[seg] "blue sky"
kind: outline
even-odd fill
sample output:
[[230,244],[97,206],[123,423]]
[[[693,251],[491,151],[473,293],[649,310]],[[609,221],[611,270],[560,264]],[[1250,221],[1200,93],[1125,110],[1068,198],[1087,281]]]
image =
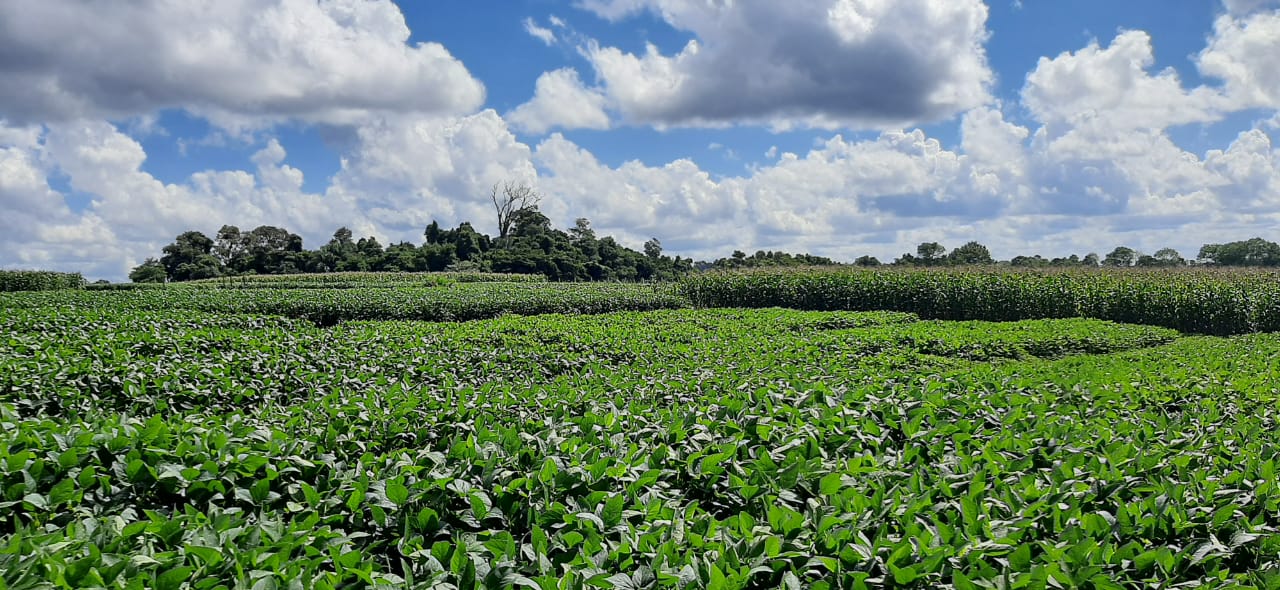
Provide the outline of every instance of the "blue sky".
[[[524,18],[535,17],[544,22],[550,14],[569,22],[579,33],[633,52],[642,52],[649,42],[669,53],[679,51],[693,36],[675,29],[653,13],[642,13],[621,24],[575,9],[570,3],[545,0],[443,0],[397,3],[413,33],[409,42],[442,42],[487,88],[485,107],[505,113],[527,101],[539,74],[568,65],[589,72],[589,63],[571,47],[546,45],[525,32]],[[1030,0],[1019,5],[1009,1],[990,2],[988,57],[999,82],[995,93],[1001,100],[1015,102],[1026,76],[1040,57],[1077,49],[1093,39],[1108,40],[1120,30],[1146,30],[1159,41],[1154,46],[1158,67],[1173,67],[1190,83],[1201,83],[1191,58],[1202,49],[1220,7],[1209,0],[1082,0],[1076,1]],[[656,130],[651,127],[624,127],[603,132],[590,130],[565,130],[564,135],[614,167],[634,158],[656,167],[680,157],[696,158],[705,169],[721,175],[741,174],[750,162],[759,162],[771,146],[800,153],[831,133],[808,130],[780,133],[753,126],[721,130],[693,129]],[[213,167],[247,166],[250,152],[241,141],[213,148],[189,147],[185,154],[177,151],[177,139],[208,136],[212,131],[205,122],[176,111],[164,113],[164,126],[172,135],[150,138],[156,148],[147,167],[165,181],[181,181],[187,174]],[[291,163],[306,172],[312,190],[322,190],[326,178],[338,170],[338,152],[325,147],[318,131],[301,126],[281,129],[276,135],[289,152]],[[1234,137],[1236,125],[1215,126],[1195,126],[1176,134],[1186,149],[1202,151]],[[954,120],[923,127],[949,147],[959,140]],[[846,135],[875,137],[875,131],[845,130]],[[715,142],[732,149],[737,158],[709,146]],[[535,143],[540,136],[518,133],[522,140]],[[1010,118],[1021,120],[1015,109]]]
[[136,3],[130,9],[66,0],[18,0],[0,7],[0,226],[0,266],[70,269],[116,280],[183,230],[271,224],[297,231],[315,248],[340,224],[386,241],[417,240],[426,221],[487,223],[486,187],[502,179],[526,180],[544,194],[543,208],[559,226],[583,216],[633,246],[658,236],[670,252],[710,259],[738,249],[787,249],[849,259],[865,253],[889,259],[923,241],[986,242],[997,256],[1104,252],[1122,243],[1145,251],[1171,245],[1192,256],[1201,244],[1259,236],[1280,240],[1280,159],[1273,144],[1280,96],[1280,4],[1272,0],[994,0],[814,0],[785,4],[762,0],[716,3],[693,0],[470,1],[308,0]]

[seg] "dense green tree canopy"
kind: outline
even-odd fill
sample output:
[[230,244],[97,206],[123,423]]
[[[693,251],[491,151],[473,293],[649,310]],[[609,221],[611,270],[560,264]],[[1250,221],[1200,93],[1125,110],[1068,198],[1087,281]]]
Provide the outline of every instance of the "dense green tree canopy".
[[1207,244],[1201,248],[1198,257],[1203,263],[1225,266],[1280,266],[1280,244],[1256,237],[1248,240],[1218,244]]
[[1136,250],[1125,246],[1119,246],[1111,252],[1107,254],[1102,263],[1107,266],[1122,267],[1134,266],[1138,260],[1139,254]]
[[163,254],[159,261],[164,268],[167,276],[172,280],[179,281],[221,276],[222,263],[211,253],[215,242],[199,231],[188,231],[179,235],[172,244],[166,246],[162,249]]
[[945,260],[946,248],[936,242],[926,242],[918,245],[916,255],[921,264],[928,265],[934,265],[942,263]]
[[995,261],[987,247],[975,241],[971,241],[954,250],[948,255],[948,263],[955,265],[983,265],[994,264]]
[[212,240],[198,231],[184,232],[165,248],[159,260],[149,259],[129,274],[134,282],[181,281],[222,276],[359,271],[397,271],[412,272],[466,270],[542,274],[553,280],[671,280],[692,270],[692,260],[662,255],[661,243],[656,237],[646,242],[643,253],[624,247],[611,237],[597,238],[587,219],[581,217],[570,232],[560,231],[533,205],[512,210],[507,236],[499,241],[479,232],[467,221],[447,230],[434,220],[424,230],[425,243],[419,246],[404,241],[385,247],[374,237],[356,238],[348,227],[338,228],[330,241],[315,251],[304,250],[301,237],[282,228],[265,225],[246,232],[233,225],[224,225]]
[[[541,274],[558,281],[671,280],[697,269],[728,269],[789,266],[823,266],[843,264],[827,257],[760,250],[750,255],[738,249],[725,258],[695,263],[692,259],[666,255],[660,238],[648,239],[639,251],[625,247],[610,236],[598,237],[587,218],[578,218],[568,231],[557,230],[535,204],[511,210],[506,238],[495,239],[476,230],[468,221],[448,230],[435,221],[425,227],[423,245],[402,242],[384,246],[374,237],[356,238],[348,227],[338,228],[328,242],[316,250],[304,250],[301,237],[277,226],[261,226],[246,232],[233,225],[223,225],[213,240],[198,231],[184,232],[162,250],[162,257],[148,259],[128,275],[133,282],[181,281],[221,276],[358,271],[432,272],[462,270]],[[1103,258],[1093,253],[1048,259],[1037,254],[1014,256],[1007,264],[1018,267],[1171,267],[1199,264],[1226,266],[1280,266],[1280,244],[1260,238],[1202,246],[1196,261],[1188,262],[1175,248],[1162,248],[1149,256],[1127,246],[1116,247]],[[997,263],[986,246],[972,240],[950,252],[939,242],[921,242],[914,253],[904,253],[892,264],[911,266],[984,265]],[[864,255],[851,262],[857,266],[880,266],[878,258]]]
[[137,283],[164,283],[167,277],[165,268],[159,261],[153,257],[149,257],[140,265],[132,270],[129,274],[130,281]]
[[[743,251],[735,251],[729,258],[721,258],[709,263],[699,263],[698,268],[732,269],[737,268],[823,266],[837,265],[837,263],[830,258],[805,254],[794,254],[778,251],[768,251],[760,250],[749,256]],[[660,242],[656,246],[661,247]]]

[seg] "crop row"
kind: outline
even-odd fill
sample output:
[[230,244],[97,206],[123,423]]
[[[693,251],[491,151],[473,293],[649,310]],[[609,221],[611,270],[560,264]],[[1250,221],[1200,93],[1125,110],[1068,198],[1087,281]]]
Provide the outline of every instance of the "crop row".
[[[348,320],[461,320],[493,317],[504,314],[586,313],[690,307],[782,307],[805,310],[903,311],[931,319],[1008,321],[1012,320],[1081,317],[1166,327],[1189,333],[1222,335],[1280,331],[1280,278],[1275,273],[1195,271],[1161,272],[1124,271],[1044,272],[970,269],[958,270],[818,270],[702,273],[672,284],[647,285],[594,283],[575,284],[521,283],[523,275],[456,273],[337,273],[326,275],[238,277],[170,286],[123,288],[107,286],[111,292],[94,294],[70,292],[7,295],[1,304],[7,307],[59,305],[141,309],[182,309],[232,313],[274,314],[307,319],[326,325]],[[478,278],[490,282],[468,283]]]
[[189,287],[100,292],[56,292],[8,295],[2,304],[12,308],[64,307],[71,308],[153,310],[177,309],[221,313],[269,314],[308,320],[320,325],[329,325],[352,320],[402,320],[457,321],[490,318],[506,314],[529,315],[556,313],[596,314],[617,311],[635,311],[687,307],[687,301],[668,285],[520,283],[461,283],[443,287],[362,288],[346,289],[292,289],[262,288],[249,291]]
[[191,281],[190,284],[238,287],[255,284],[273,284],[285,288],[304,288],[308,286],[344,285],[385,286],[435,286],[440,284],[486,282],[540,283],[546,282],[545,276],[534,274],[475,272],[336,272],[332,273],[280,275],[247,275],[206,279]]
[[0,580],[9,585],[190,588],[245,586],[334,588],[343,586],[600,588],[893,587],[913,588],[1265,586],[1280,566],[1277,411],[1280,337],[1182,338],[1166,329],[1075,319],[991,324],[921,321],[911,314],[686,309],[585,316],[506,317],[467,323],[353,322],[323,330],[301,321],[176,310],[125,310],[66,306],[7,310],[0,322],[0,479]]
[[[771,362],[791,362],[790,347],[823,350],[856,369],[867,363],[881,368],[951,366],[955,360],[1049,358],[1147,347],[1172,341],[1178,334],[1167,329],[1085,320],[1041,320],[1006,323],[919,323],[913,315],[887,312],[869,314],[796,312],[781,310],[683,310],[584,317],[560,316],[440,324],[357,322],[322,330],[302,321],[197,312],[149,312],[11,310],[0,322],[0,333],[9,334],[0,348],[0,395],[32,415],[88,415],[99,409],[143,413],[286,405],[349,386],[376,389],[381,385],[481,387],[489,383],[538,384],[594,366],[588,373],[624,373],[639,379],[670,357],[713,368],[724,361],[715,342],[748,343]],[[755,358],[750,365],[734,365],[737,371],[757,371]]]
[[698,307],[784,307],[809,310],[892,310],[916,313],[922,317],[953,320],[986,320],[1001,321],[1037,318],[1088,317],[1120,322],[1163,326],[1191,333],[1224,335],[1280,331],[1280,276],[1275,273],[1206,271],[1146,272],[1133,270],[1117,271],[1042,272],[971,269],[955,270],[881,270],[820,270],[707,273],[688,278],[682,284],[683,293]]
[[64,289],[79,289],[85,285],[85,281],[81,273],[65,273],[48,271],[0,270],[0,292],[41,291]]
[[139,309],[184,309],[214,312],[272,314],[308,319],[324,325],[353,320],[423,320],[440,321],[488,318],[504,314],[595,313],[689,307],[782,307],[805,310],[896,311],[913,313],[927,319],[999,321],[1079,317],[1167,327],[1189,333],[1221,335],[1280,331],[1280,277],[1273,273],[1194,271],[1164,272],[1045,272],[993,270],[911,270],[818,270],[703,273],[672,284],[649,285],[596,283],[570,284],[498,282],[466,283],[472,276],[506,280],[519,275],[355,273],[296,277],[243,277],[165,287],[129,289],[122,292],[9,294],[1,304],[8,307],[57,305]]
[[212,278],[171,284],[141,283],[123,283],[92,285],[87,287],[92,290],[122,290],[195,287],[200,288],[258,289],[263,288],[294,289],[335,289],[393,287],[426,287],[443,286],[460,283],[500,282],[507,283],[536,283],[547,282],[543,275],[475,272],[442,272],[420,273],[398,272],[336,272],[319,274],[251,275]]

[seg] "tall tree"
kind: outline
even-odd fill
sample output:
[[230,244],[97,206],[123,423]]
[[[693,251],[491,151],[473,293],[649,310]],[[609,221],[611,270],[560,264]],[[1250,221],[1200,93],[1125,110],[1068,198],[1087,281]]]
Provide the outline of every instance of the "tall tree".
[[1065,266],[1067,267],[1078,266],[1082,264],[1080,257],[1076,253],[1064,258],[1060,257],[1052,259],[1050,263],[1051,265],[1060,267]]
[[1119,246],[1105,256],[1102,262],[1103,265],[1117,267],[1129,267],[1135,265],[1140,255],[1136,250],[1125,246]]
[[516,217],[523,211],[535,208],[543,197],[527,184],[508,181],[504,183],[494,183],[491,192],[491,199],[497,215],[498,238],[500,244],[511,234]]
[[946,248],[936,242],[926,242],[918,245],[917,250],[917,256],[920,262],[925,265],[935,265],[941,262],[946,252]]
[[362,238],[357,241],[356,250],[363,256],[372,259],[381,257],[384,253],[384,249],[375,237]]
[[443,231],[437,221],[433,219],[431,223],[424,229],[424,238],[427,244],[433,245],[442,243],[442,235]]
[[987,265],[995,263],[988,248],[976,241],[971,241],[952,251],[948,256],[948,263],[955,265]]
[[539,211],[537,206],[517,210],[512,216],[510,232],[507,237],[516,236],[529,237],[543,234],[552,230],[550,219]]
[[654,237],[644,243],[643,248],[646,256],[652,259],[657,259],[661,257],[663,249],[660,240]]
[[570,229],[568,232],[572,240],[576,242],[581,241],[594,241],[596,238],[595,232],[591,227],[589,219],[584,217],[575,219],[575,227]]
[[348,228],[344,226],[337,229],[328,244],[336,248],[341,249],[352,247],[354,245],[353,232]]
[[164,247],[160,262],[169,278],[175,281],[181,281],[216,277],[222,274],[221,262],[211,254],[215,242],[199,231],[187,231],[177,236],[174,242]]
[[162,283],[166,281],[167,277],[165,267],[155,257],[148,257],[142,264],[136,267],[130,272],[128,276],[131,281],[135,283]]
[[1047,266],[1051,263],[1038,254],[1032,256],[1020,255],[1013,257],[1010,261],[1010,266],[1021,267],[1037,268]]
[[469,222],[463,222],[457,229],[452,231],[452,241],[457,259],[462,262],[477,259],[488,249],[488,238],[477,232]]
[[290,253],[301,253],[303,248],[302,238],[282,228],[264,225],[260,226],[241,236],[242,254],[234,261],[237,272],[248,272],[258,274],[280,274],[288,272],[298,272],[296,262],[290,265]]
[[1175,249],[1166,247],[1158,250],[1154,253],[1153,257],[1161,266],[1178,266],[1185,265],[1186,262],[1182,255]]
[[244,238],[239,228],[233,225],[223,225],[216,235],[213,252],[224,266],[232,266],[234,261],[245,252]]

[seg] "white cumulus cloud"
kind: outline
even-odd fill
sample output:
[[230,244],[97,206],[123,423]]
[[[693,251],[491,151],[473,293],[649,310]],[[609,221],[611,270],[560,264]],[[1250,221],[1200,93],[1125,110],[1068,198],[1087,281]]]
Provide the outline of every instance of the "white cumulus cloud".
[[879,128],[918,122],[942,120],[988,102],[992,75],[985,56],[987,6],[978,0],[820,0],[811,2],[660,0],[585,0],[581,6],[614,21],[642,10],[651,10],[673,27],[694,37],[681,51],[668,55],[651,45],[641,55],[592,42],[583,47],[608,95],[628,123],[664,126],[717,126],[750,123],[786,128],[795,126]]
[[531,182],[536,180],[528,146],[519,142],[499,115],[490,109],[473,115],[449,118],[392,118],[361,127],[358,131],[358,144],[345,158],[342,170],[334,177],[326,196],[341,196],[357,203],[360,217],[384,236],[419,241],[424,227],[434,219],[449,226],[468,220],[481,232],[496,233],[489,193],[494,183],[507,180]]
[[[195,173],[179,182],[162,182],[143,169],[147,156],[141,144],[110,122],[90,120],[51,124],[35,136],[0,123],[0,136],[13,145],[0,144],[0,265],[78,270],[94,277],[120,279],[146,256],[159,256],[161,248],[181,232],[194,229],[212,235],[225,223],[247,229],[263,224],[283,227],[302,235],[308,248],[319,247],[340,225],[385,241],[420,241],[423,227],[434,218],[448,225],[470,220],[483,232],[492,213],[487,194],[492,183],[507,179],[534,180],[529,148],[516,140],[500,117],[491,110],[464,117],[397,116],[370,121],[358,128],[354,145],[322,194],[305,192],[302,172],[287,163],[287,152],[277,140],[269,139],[251,158],[253,170],[209,170]],[[92,197],[89,203],[78,211],[69,206],[68,195],[52,188],[48,180],[56,173],[64,175],[72,190]]]
[[1235,108],[1280,108],[1280,68],[1275,67],[1280,61],[1280,9],[1238,18],[1231,15],[1220,16],[1215,22],[1214,32],[1206,49],[1198,55],[1197,64],[1202,74],[1223,80],[1225,84],[1225,93]]
[[517,107],[505,116],[507,120],[522,130],[535,134],[542,134],[554,128],[569,129],[609,129],[611,120],[606,110],[606,98],[599,90],[585,87],[576,70],[568,67],[541,74],[535,84],[535,94],[531,100]]
[[1075,126],[1091,124],[1112,128],[1139,129],[1162,129],[1173,125],[1216,120],[1219,116],[1220,97],[1216,91],[1205,87],[1185,90],[1176,72],[1170,68],[1152,75],[1146,71],[1155,63],[1150,36],[1141,31],[1128,31],[1120,34],[1104,49],[1095,42],[1077,52],[1066,52],[1054,58],[1041,58],[1036,68],[1028,76],[1022,95],[1023,102],[1039,120],[1051,125],[1064,124]]
[[181,108],[209,117],[220,125],[235,127],[288,119],[346,124],[372,113],[458,114],[473,111],[484,101],[484,86],[439,43],[408,44],[409,30],[398,7],[389,0],[225,0],[213,3],[190,0],[141,0],[126,2],[63,0],[12,0],[0,3],[0,112],[13,121],[53,122],[86,118],[121,118],[148,114],[158,109]]

